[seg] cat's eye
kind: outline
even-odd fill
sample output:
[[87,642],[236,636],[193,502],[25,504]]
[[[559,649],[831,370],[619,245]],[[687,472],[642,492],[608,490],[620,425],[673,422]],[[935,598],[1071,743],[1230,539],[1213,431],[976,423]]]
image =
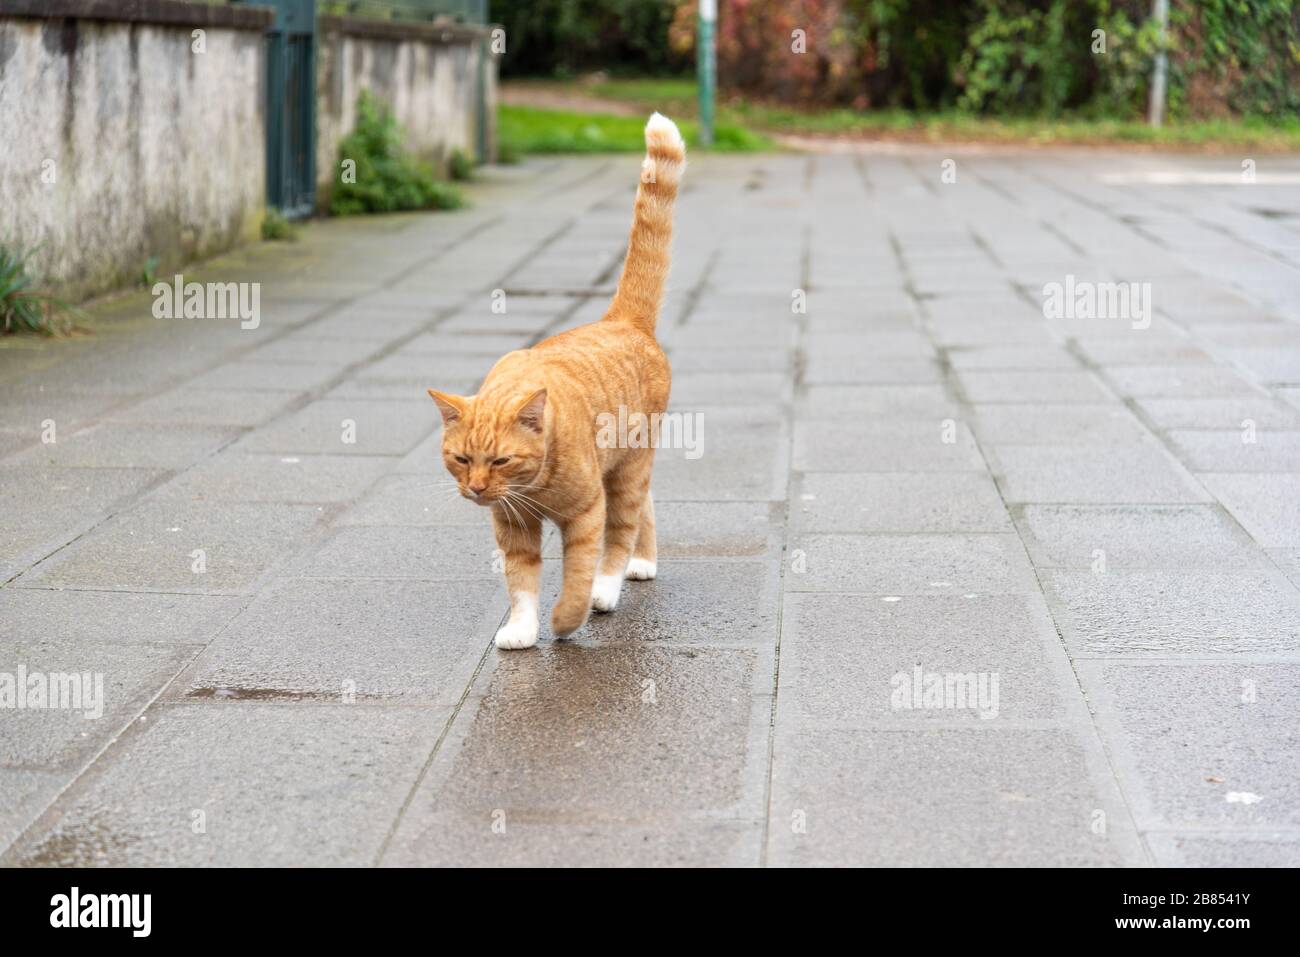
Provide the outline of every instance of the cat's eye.
[[491,464],[494,466],[502,466],[506,464],[510,461],[510,456],[506,456],[495,459]]
[[468,465],[470,460],[466,457],[459,455],[453,456],[457,462],[463,465]]

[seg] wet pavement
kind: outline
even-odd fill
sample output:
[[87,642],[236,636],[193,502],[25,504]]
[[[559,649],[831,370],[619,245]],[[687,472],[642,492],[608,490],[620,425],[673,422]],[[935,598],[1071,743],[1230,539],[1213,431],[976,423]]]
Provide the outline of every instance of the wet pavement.
[[[543,159],[483,175],[465,212],[313,224],[298,243],[251,246],[186,272],[186,280],[260,282],[261,321],[156,319],[143,293],[103,306],[88,338],[0,343],[0,864],[356,864],[1115,865],[1300,864],[1300,162],[1258,156],[1254,182],[1241,182],[1242,157],[893,147],[860,153],[693,158],[680,204],[675,266],[661,332],[675,362],[674,407],[702,429],[700,446],[660,450],[654,483],[662,559],[657,581],[627,583],[621,606],[566,641],[499,653],[490,640],[508,610],[485,513],[455,496],[439,463],[438,415],[423,390],[469,391],[499,353],[601,315],[621,263],[637,158]],[[16,703],[16,683],[50,688],[73,674],[86,677],[80,708]],[[543,603],[554,599],[560,552],[547,546]],[[1112,282],[1147,284],[1143,298],[1107,300]],[[1075,306],[1044,315],[1055,282]]]

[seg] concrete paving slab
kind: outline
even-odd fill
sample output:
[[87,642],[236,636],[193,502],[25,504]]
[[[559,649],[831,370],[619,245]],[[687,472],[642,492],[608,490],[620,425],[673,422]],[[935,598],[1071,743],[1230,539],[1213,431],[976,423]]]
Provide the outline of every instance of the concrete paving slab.
[[1180,430],[1168,432],[1169,438],[1182,458],[1193,471],[1226,472],[1300,472],[1300,431],[1276,431],[1259,429],[1256,423],[1228,431],[1202,431]]
[[285,410],[301,393],[250,391],[234,395],[229,391],[193,388],[186,386],[169,391],[149,399],[111,412],[105,417],[114,422],[161,425],[255,427],[269,421]]
[[1101,656],[1117,655],[1180,656],[1287,653],[1300,637],[1300,593],[1275,569],[1234,571],[1145,571],[1097,573],[1077,571],[1048,571],[1041,574],[1050,599],[1054,599],[1060,610],[1056,617],[1064,639],[1074,655]]
[[788,440],[783,416],[776,410],[766,406],[743,408],[719,406],[693,410],[691,438],[695,448],[660,448],[656,454],[652,485],[655,502],[678,500],[776,500],[785,498],[787,484]]
[[239,601],[231,598],[193,595],[61,590],[9,587],[0,590],[0,642],[23,644],[65,643],[74,647],[104,644],[155,644],[202,645],[238,610]]
[[[575,642],[549,642],[525,653],[500,657],[478,693],[470,699],[398,827],[393,846],[409,848],[405,860],[446,854],[450,846],[478,838],[497,814],[509,829],[513,821],[566,826],[626,823],[675,831],[692,823],[761,815],[763,795],[760,752],[765,752],[768,699],[756,697],[758,653],[746,650],[627,645],[593,647]],[[472,835],[447,834],[443,826],[453,814]]]
[[342,373],[348,364],[348,360],[302,362],[287,362],[283,360],[264,360],[249,358],[227,363],[191,380],[196,389],[244,393],[253,392],[307,392],[321,388]]
[[1292,719],[1295,695],[1300,685],[1300,664],[1191,663],[1179,664],[1087,662],[1079,665],[1080,679],[1089,698],[1098,702],[1104,716],[1098,723],[1140,827],[1264,829],[1295,826],[1300,815],[1295,798],[1300,785],[1300,730]]
[[794,469],[803,471],[850,472],[926,472],[983,471],[984,461],[968,428],[961,420],[945,419],[896,421],[796,421],[794,428]]
[[[426,387],[438,387],[437,383],[443,380],[456,381],[467,379],[480,382],[492,367],[499,356],[446,354],[442,355],[407,354],[396,353],[385,356],[367,364],[359,374],[368,379],[419,380],[434,384]],[[516,343],[515,349],[520,348],[521,343]]]
[[1037,371],[988,370],[960,370],[957,377],[968,401],[975,403],[1098,403],[1112,399],[1110,394],[1089,372],[1061,370]]
[[342,338],[375,346],[396,341],[416,333],[433,322],[437,316],[432,309],[418,309],[413,312],[400,312],[390,309],[369,312],[350,305],[328,316],[311,322],[301,327],[302,334],[324,338]]
[[147,725],[121,745],[120,760],[105,765],[67,800],[61,817],[3,860],[18,866],[357,866],[371,863],[448,716],[444,709],[389,709],[224,702],[159,708]]
[[73,776],[71,772],[53,772],[16,770],[0,767],[0,853],[15,841],[70,781]]
[[922,330],[903,324],[885,326],[874,322],[867,331],[850,333],[813,330],[803,337],[801,345],[805,354],[816,359],[848,355],[857,358],[893,358],[917,361],[934,357],[935,349]]
[[1119,443],[1138,443],[1149,440],[1150,434],[1130,411],[1117,404],[1011,404],[978,404],[973,406],[982,440],[992,444],[1060,445],[1081,446],[1088,445],[1107,446]]
[[[789,561],[793,564],[785,579],[786,591],[824,591],[875,594],[887,596],[979,593],[996,594],[1036,591],[1038,587],[1018,537],[1011,535],[839,535],[803,534],[792,540]],[[794,563],[806,570],[798,573]]]
[[317,507],[262,503],[199,503],[170,499],[148,499],[108,520],[18,580],[21,584],[48,587],[221,594],[240,593],[251,587],[268,568],[283,560],[296,543],[301,543],[322,516]]
[[659,823],[551,822],[530,814],[509,816],[502,810],[486,818],[471,814],[433,814],[422,820],[420,833],[404,832],[382,862],[389,867],[591,867],[614,868],[641,867],[754,867],[761,857],[762,827],[758,823],[700,822],[677,819]]
[[803,378],[806,383],[819,385],[828,384],[889,384],[916,385],[938,383],[942,378],[941,370],[934,360],[923,358],[893,357],[884,358],[873,352],[855,354],[851,352],[822,352],[809,354]]
[[675,369],[672,382],[671,408],[677,410],[689,410],[702,406],[736,405],[743,406],[783,403],[789,400],[792,389],[790,377],[784,373],[708,371],[684,372]]
[[1268,398],[1249,396],[1235,397],[1166,399],[1142,399],[1135,403],[1137,409],[1151,420],[1157,427],[1165,429],[1191,429],[1236,430],[1239,438],[1248,420],[1255,423],[1256,429],[1287,429],[1300,425],[1300,411]]
[[777,866],[873,866],[1100,866],[1125,862],[1125,850],[1111,834],[1095,834],[1092,826],[1104,804],[1090,780],[1085,756],[1068,733],[1058,730],[934,730],[906,731],[802,731],[779,742],[775,758],[769,862]]
[[68,434],[56,432],[57,441],[35,447],[8,460],[6,464],[17,467],[176,469],[191,465],[235,439],[239,434],[238,430],[213,427],[133,425],[106,423]]
[[1004,497],[1008,502],[1101,504],[1118,503],[1185,503],[1207,501],[1209,496],[1170,454],[1152,444],[1105,446],[1000,445],[992,448],[991,455]]
[[[4,732],[0,737],[0,767],[23,770],[77,770],[134,719],[198,651],[192,646],[156,644],[78,644],[38,639],[0,642],[0,673],[13,676],[15,701],[1,712]],[[26,689],[19,699],[16,688],[22,680]]]
[[1292,868],[1300,866],[1300,839],[1284,834],[1272,836],[1229,832],[1221,836],[1190,833],[1155,833],[1145,834],[1145,840],[1151,848],[1157,865],[1164,867],[1209,868],[1242,868],[1283,867]]
[[1028,506],[1023,510],[1026,544],[1037,568],[1116,569],[1167,569],[1204,568],[1222,570],[1267,566],[1267,557],[1254,541],[1220,509],[1210,506]]
[[796,405],[796,419],[875,420],[894,418],[931,418],[938,421],[960,418],[960,407],[949,395],[945,387],[937,385],[811,385],[806,388]]
[[1262,545],[1268,547],[1300,546],[1300,473],[1282,474],[1220,474],[1203,474],[1199,478],[1232,515]]
[[274,502],[317,504],[351,501],[391,467],[392,459],[379,456],[311,454],[288,455],[243,452],[228,450],[211,457],[166,484],[155,493],[158,498],[175,498],[199,502]]
[[789,595],[783,612],[781,697],[788,718],[806,725],[904,726],[944,722],[984,723],[1062,718],[1065,696],[1069,692],[1051,666],[1050,656],[1059,654],[1054,627],[1038,595],[922,595],[885,602],[880,596]]
[[255,452],[340,454],[353,455],[401,455],[411,450],[434,426],[435,409],[425,396],[425,402],[416,397],[409,400],[334,399],[320,400],[260,428],[241,439],[236,446],[240,451]]
[[1149,366],[1119,366],[1106,368],[1103,373],[1108,382],[1120,395],[1138,397],[1166,397],[1175,398],[1244,396],[1259,395],[1259,387],[1235,370],[1221,366],[1185,365],[1153,365]]
[[300,556],[285,569],[286,574],[302,577],[329,579],[405,579],[449,582],[487,579],[500,580],[501,561],[490,525],[485,518],[480,526],[375,526],[349,525],[332,530],[320,545]]
[[494,361],[506,353],[524,346],[526,337],[513,334],[475,334],[436,331],[420,334],[397,349],[394,356],[429,356],[438,358],[452,356],[471,356],[486,357]]
[[707,371],[758,373],[784,372],[793,362],[793,354],[788,348],[756,347],[738,347],[726,350],[678,350],[673,357],[673,368],[684,373]]
[[1075,347],[1089,361],[1099,366],[1201,364],[1211,362],[1210,357],[1199,347],[1184,337],[1130,336],[1117,337],[1083,337],[1075,340]]
[[396,701],[453,705],[457,701],[508,607],[497,582],[459,582],[453,587],[445,583],[375,581],[328,581],[285,579],[264,592],[223,630],[183,679],[183,689],[176,694],[188,700],[239,699],[347,704],[350,693],[357,704]]
[[1080,364],[1066,349],[1053,345],[997,345],[953,348],[947,351],[947,357],[954,370],[1023,370],[1030,371],[1048,369],[1079,370]]
[[933,533],[1004,532],[1012,530],[1012,524],[991,477],[977,472],[892,473],[808,473],[803,476],[791,513],[793,527],[804,532],[929,532]]
[[259,362],[309,363],[335,366],[340,368],[362,362],[375,353],[377,349],[373,343],[361,340],[312,336],[310,327],[299,332],[293,333],[260,346],[245,358]]
[[9,496],[17,496],[20,489],[26,498],[25,506],[0,510],[0,579],[7,580],[77,537],[165,476],[162,471],[139,469],[95,469],[30,467],[0,469],[0,482]]

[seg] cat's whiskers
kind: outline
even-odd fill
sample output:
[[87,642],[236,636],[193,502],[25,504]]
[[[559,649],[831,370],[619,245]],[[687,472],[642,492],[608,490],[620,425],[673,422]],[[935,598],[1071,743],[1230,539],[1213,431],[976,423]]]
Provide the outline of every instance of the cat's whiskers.
[[521,497],[516,493],[506,490],[502,494],[501,500],[510,502],[514,505],[524,510],[529,514],[540,522],[544,520],[546,516],[539,510],[540,506],[535,503],[531,503],[525,497]]
[[511,494],[517,497],[517,499],[528,503],[545,514],[550,515],[552,514],[561,518],[570,518],[571,516],[567,513],[554,508],[544,505],[531,496],[518,491],[516,489],[530,486],[507,486],[507,494]]
[[521,515],[517,512],[515,508],[505,497],[497,499],[506,507],[508,518],[513,526],[515,520],[509,517],[512,515],[518,519],[518,525],[521,531],[525,529],[526,523]]
[[420,491],[432,488],[445,488],[449,487],[454,488],[458,488],[458,483],[451,481],[436,481],[414,486],[407,487],[406,491]]

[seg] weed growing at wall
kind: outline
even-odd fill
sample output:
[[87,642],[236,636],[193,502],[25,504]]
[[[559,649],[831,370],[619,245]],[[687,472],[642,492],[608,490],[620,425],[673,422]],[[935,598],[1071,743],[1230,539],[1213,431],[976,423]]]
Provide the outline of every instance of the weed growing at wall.
[[261,233],[263,240],[272,241],[282,240],[295,241],[298,237],[296,227],[277,209],[269,208],[263,217],[261,225]]
[[333,215],[345,215],[423,209],[448,209],[460,207],[464,201],[455,186],[435,179],[432,167],[407,154],[402,147],[403,133],[388,107],[364,91],[357,101],[357,119],[353,130],[340,144],[338,177],[331,199],[330,210]]
[[450,155],[448,161],[448,174],[453,181],[467,181],[473,178],[474,172],[474,163],[465,152],[459,149],[454,149]]
[[79,314],[78,310],[63,301],[32,289],[32,280],[26,269],[26,261],[31,252],[25,254],[0,246],[0,327],[4,332],[25,331],[48,335],[62,334],[70,331],[73,319]]

